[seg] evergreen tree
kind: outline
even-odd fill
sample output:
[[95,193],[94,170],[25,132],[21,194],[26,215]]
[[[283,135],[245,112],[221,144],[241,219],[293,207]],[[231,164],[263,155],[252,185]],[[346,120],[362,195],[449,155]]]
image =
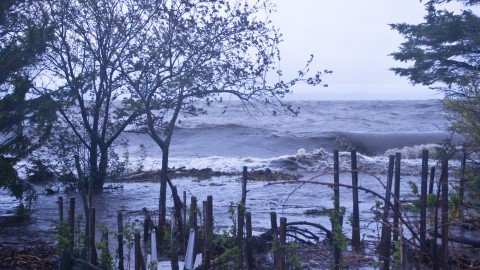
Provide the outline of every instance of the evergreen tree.
[[[402,23],[392,24],[391,27],[405,37],[406,41],[401,44],[399,51],[392,54],[395,60],[407,63],[413,62],[412,66],[391,68],[398,75],[408,77],[413,84],[433,85],[441,87],[446,86],[446,90],[454,89],[464,84],[464,79],[470,77],[475,78],[479,70],[480,58],[480,19],[472,10],[466,9],[457,14],[451,11],[437,9],[438,3],[448,1],[430,1],[425,4],[427,12],[424,22],[417,25]],[[472,5],[480,1],[460,1]]]
[[[438,8],[443,4],[452,1],[444,0],[432,0],[425,3],[427,14],[424,22],[417,25],[401,23],[392,25],[392,27],[405,37],[406,41],[401,44],[399,51],[392,54],[395,60],[401,61],[412,65],[405,67],[399,67],[391,69],[397,74],[409,78],[412,83],[432,86],[436,90],[444,93],[443,103],[447,118],[450,122],[450,130],[465,137],[465,155],[480,153],[480,20],[479,16],[470,7],[480,5],[479,0],[457,0],[466,8],[456,12]],[[458,192],[450,195],[449,207],[453,217],[460,217],[473,220],[472,224],[478,224],[478,215],[469,215],[479,207],[480,189],[480,169],[476,157],[465,163],[462,169],[460,185],[456,188]],[[446,143],[439,153],[450,157],[454,152],[452,146]],[[480,227],[476,226],[477,231]]]
[[432,88],[445,94],[444,104],[451,124],[451,130],[464,135],[470,147],[480,148],[480,128],[478,120],[480,116],[479,76],[480,68],[480,19],[470,7],[480,4],[479,0],[458,0],[464,5],[465,9],[456,12],[438,8],[444,3],[451,2],[446,0],[433,0],[425,3],[427,14],[424,22],[417,25],[403,23],[391,24],[392,28],[405,37],[406,41],[401,44],[399,51],[392,54],[395,60],[412,64],[407,67],[397,67],[392,69],[397,75],[405,76],[414,84],[420,84],[432,86]]
[[0,4],[0,187],[8,188],[17,199],[22,199],[24,188],[22,182],[18,181],[15,166],[19,160],[23,159],[35,149],[40,146],[51,130],[52,122],[55,118],[55,111],[49,98],[44,96],[39,96],[32,92],[32,79],[35,64],[39,62],[46,47],[46,42],[50,37],[51,29],[48,17],[41,10],[41,6],[36,2],[25,0],[3,0]]

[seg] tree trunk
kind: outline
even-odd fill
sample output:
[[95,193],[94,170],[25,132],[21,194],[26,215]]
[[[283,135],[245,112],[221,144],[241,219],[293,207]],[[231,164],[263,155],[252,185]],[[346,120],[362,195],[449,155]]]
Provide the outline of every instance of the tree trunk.
[[108,148],[102,148],[98,146],[97,142],[98,141],[91,137],[92,143],[91,141],[91,146],[89,154],[89,181],[93,181],[93,189],[102,189],[104,185],[107,174],[108,166]]
[[98,147],[97,140],[91,136],[90,140],[91,138],[89,153],[89,162],[88,160],[89,172],[88,181],[90,182],[91,181],[96,182],[98,171]]
[[162,160],[161,179],[159,203],[159,238],[162,242],[164,234],[164,230],[166,223],[166,192],[167,188],[168,170],[168,165],[169,151],[168,147],[165,147],[162,152]]
[[104,185],[107,176],[108,164],[109,157],[108,156],[108,148],[105,148],[100,150],[100,160],[98,168],[97,176],[95,177],[94,184],[94,188],[97,189],[102,189]]

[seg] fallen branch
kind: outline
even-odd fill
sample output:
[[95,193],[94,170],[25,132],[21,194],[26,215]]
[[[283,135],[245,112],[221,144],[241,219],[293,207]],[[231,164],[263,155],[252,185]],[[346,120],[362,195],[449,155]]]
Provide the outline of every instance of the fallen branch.
[[[448,238],[449,241],[452,241],[458,243],[466,244],[470,245],[474,247],[480,247],[480,239],[475,239],[457,236],[453,236],[449,235]],[[437,238],[441,238],[442,236],[442,234],[438,233],[430,232],[429,235]]]

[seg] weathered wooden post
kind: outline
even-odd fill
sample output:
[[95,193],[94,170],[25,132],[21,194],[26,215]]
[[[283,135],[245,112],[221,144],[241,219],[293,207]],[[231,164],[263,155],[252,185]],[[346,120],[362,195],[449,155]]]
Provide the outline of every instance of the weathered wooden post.
[[123,243],[123,216],[121,211],[118,211],[117,217],[118,229],[118,237],[117,235],[118,243],[118,254],[119,260],[118,269],[120,270],[124,270],[124,262]]
[[244,220],[244,213],[245,209],[244,205],[240,204],[237,207],[237,221],[238,225],[237,229],[237,239],[236,239],[238,250],[239,248],[239,259],[238,257],[239,262],[238,267],[239,265],[239,269],[243,269],[243,256],[244,258],[243,249],[243,240]]
[[175,214],[172,218],[176,218],[177,220],[178,232],[180,232],[178,236],[180,238],[182,238],[183,234],[181,233],[183,230],[183,223],[184,225],[182,218],[182,203],[180,198],[178,194],[177,188],[176,186],[172,186],[171,190],[172,192],[172,196],[174,200],[174,204]]
[[245,216],[246,218],[246,239],[247,267],[248,270],[253,270],[254,268],[254,259],[253,252],[252,233],[252,229],[251,212],[246,212]]
[[[332,233],[337,233],[342,230],[343,217],[341,217],[340,210],[340,196],[339,187],[340,179],[339,174],[340,176],[339,167],[339,153],[338,149],[333,151],[334,157],[334,185],[333,190],[334,188],[334,214],[331,219],[332,227]],[[333,269],[340,269],[341,255],[341,249],[335,241],[335,237],[332,237],[333,245],[332,243],[334,261],[333,259]]]
[[427,251],[428,253],[426,242],[426,222],[427,194],[428,172],[428,160],[429,150],[422,150],[422,166],[420,198],[420,248],[422,260],[426,260]]
[[448,159],[444,159],[442,162],[442,176],[441,180],[442,202],[442,229],[441,233],[442,237],[442,269],[448,269],[449,252],[448,247],[449,227],[449,223],[448,210],[449,212],[448,203]]
[[183,220],[184,224],[182,233],[183,245],[183,250],[186,251],[188,242],[187,229],[188,231],[187,220],[187,195],[186,191],[183,191]]
[[[102,256],[110,257],[109,241],[108,237],[109,238],[108,234],[108,229],[104,231],[102,231],[101,241],[104,247],[104,249],[102,251]],[[108,265],[101,265],[102,267],[106,266]]]
[[277,217],[276,212],[270,212],[271,225],[272,241],[273,252],[274,260],[273,260],[275,265],[277,265],[278,255],[278,234]]
[[400,191],[401,169],[401,154],[402,153],[398,152],[395,155],[395,167],[394,188],[394,209],[393,228],[394,226],[393,233],[393,240],[394,242],[398,242],[399,238],[399,229],[400,231],[399,223],[399,219],[401,214],[400,211]]
[[71,249],[75,248],[74,247],[74,239],[75,215],[75,199],[73,196],[70,200],[68,216],[69,222],[69,240]]
[[209,269],[210,267],[210,262],[211,250],[210,250],[213,231],[213,200],[212,196],[208,196],[206,201],[203,202],[204,212],[204,223],[205,227],[204,242],[204,249],[202,260],[203,258],[203,269]]
[[150,238],[149,235],[149,221],[147,217],[144,218],[143,235],[143,240],[144,242],[148,240]]
[[435,166],[432,166],[430,172],[429,190],[428,194],[433,194],[433,190],[435,177]]
[[278,255],[277,261],[277,265],[276,269],[279,270],[286,270],[286,226],[287,220],[285,217],[281,217],[280,220],[280,224],[279,241],[278,250],[277,257]]
[[439,261],[438,254],[438,245],[436,237],[437,237],[439,229],[438,223],[438,215],[439,207],[441,203],[440,200],[441,194],[444,169],[445,168],[441,167],[440,172],[440,180],[439,180],[437,185],[436,200],[436,204],[434,214],[434,222],[433,226],[434,230],[434,237],[431,242],[432,247],[431,248],[432,265],[432,269],[439,269],[439,265],[443,264]]
[[247,189],[248,171],[247,166],[244,166],[243,169],[242,186],[242,191],[241,204],[245,206],[246,206],[246,201]]
[[334,207],[335,215],[338,215],[340,211],[340,203],[339,180],[339,153],[338,149],[333,151],[334,157],[334,189],[333,187],[334,193]]
[[96,249],[95,244],[95,208],[91,207],[89,209],[89,229],[88,250],[88,260],[91,264],[96,265],[97,259]]
[[140,241],[140,233],[135,233],[134,236],[134,246],[135,266],[135,270],[146,270],[146,267],[144,259],[141,248]]
[[174,270],[179,270],[178,257],[178,233],[179,235],[177,220],[175,217],[176,215],[175,211],[171,213],[171,269]]
[[189,221],[190,229],[193,229],[195,233],[194,234],[194,239],[193,254],[197,254],[197,253],[200,249],[199,243],[198,239],[199,239],[198,235],[198,231],[197,218],[198,217],[197,212],[198,211],[197,206],[197,198],[193,196],[189,199],[191,200],[190,204],[189,217]]
[[214,220],[213,213],[213,198],[210,194],[208,197],[207,195],[207,212],[206,212],[209,224],[210,231],[209,229],[210,238],[213,234],[214,228],[214,223],[213,225]]
[[194,229],[196,233],[197,231],[197,198],[195,197],[191,197],[190,211],[189,216],[190,214],[189,220],[190,224],[190,228]]
[[58,203],[59,215],[59,227],[62,223],[64,218],[63,209],[63,197],[60,196],[58,199]]
[[[467,153],[463,149],[461,164],[461,171],[459,187],[459,197],[461,205],[463,206],[464,200],[464,195],[465,181],[466,167]],[[462,212],[461,210],[460,212]]]
[[331,219],[330,219],[332,227],[332,236],[331,236],[333,255],[332,269],[336,270],[341,269],[342,269],[342,250],[338,245],[336,242],[335,238],[336,234],[337,236],[342,233],[343,223],[343,215],[339,215],[336,219],[337,220]]
[[358,186],[358,180],[357,159],[357,155],[356,150],[351,150],[351,162],[352,178],[353,206],[352,213],[353,217],[352,224],[352,245],[356,250],[360,249],[360,234],[359,213],[359,209]]
[[389,163],[387,177],[387,183],[385,196],[384,209],[382,219],[382,230],[380,248],[379,246],[380,252],[380,260],[383,261],[383,265],[382,269],[390,269],[391,241],[391,229],[392,227],[389,221],[389,214],[391,193],[392,181],[393,177],[395,157],[394,155],[389,155]]

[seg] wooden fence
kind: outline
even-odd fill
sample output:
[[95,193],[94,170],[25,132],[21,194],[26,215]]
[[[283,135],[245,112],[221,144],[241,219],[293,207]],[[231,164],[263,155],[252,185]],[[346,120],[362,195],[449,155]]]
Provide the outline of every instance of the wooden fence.
[[[312,226],[321,230],[332,245],[333,269],[341,269],[342,265],[342,251],[334,240],[337,234],[343,232],[343,215],[340,208],[340,188],[350,188],[352,192],[352,199],[351,245],[354,251],[362,247],[359,216],[359,190],[373,194],[384,202],[381,237],[378,247],[378,255],[383,269],[389,269],[393,260],[391,251],[395,251],[394,242],[400,243],[402,258],[400,267],[406,268],[410,265],[418,266],[427,260],[435,268],[448,269],[449,258],[449,236],[448,201],[449,197],[448,160],[442,160],[440,177],[438,183],[437,198],[440,207],[436,207],[435,211],[441,210],[440,216],[435,212],[433,224],[427,227],[427,193],[432,195],[435,178],[435,167],[430,168],[430,181],[428,177],[428,150],[422,151],[422,168],[419,203],[420,209],[419,228],[414,226],[402,215],[402,204],[400,200],[401,153],[390,156],[384,195],[361,186],[358,179],[357,156],[355,151],[351,151],[351,170],[352,180],[351,184],[340,184],[339,153],[336,149],[333,153],[333,182],[311,181],[294,181],[298,183],[320,184],[333,187],[334,207],[331,217],[331,230],[319,224],[287,222],[287,218],[281,217],[277,227],[277,216],[275,212],[270,213],[271,226],[270,230],[275,269],[283,270],[287,268],[286,249],[289,226],[303,225]],[[186,207],[187,193],[183,192],[183,208],[174,210],[182,212],[172,215],[172,240],[171,247],[172,269],[178,269],[178,255],[185,252],[188,245],[188,232],[195,231],[194,244],[191,248],[193,255],[202,252],[202,269],[209,269],[215,262],[212,252],[212,241],[214,237],[213,218],[213,197],[209,195],[203,203],[203,228],[198,227],[199,214],[197,197],[190,197],[190,208]],[[252,242],[252,216],[246,207],[247,182],[248,178],[247,168],[243,167],[242,200],[237,207],[237,218],[236,245],[238,249],[238,269],[255,269]],[[89,208],[89,226],[87,243],[86,258],[79,258],[73,255],[72,249],[63,251],[61,258],[61,269],[99,269],[95,239],[95,208]],[[117,269],[125,270],[123,222],[122,212],[118,212],[118,262]],[[147,269],[146,260],[141,250],[140,233],[134,235],[135,269]],[[68,215],[70,247],[75,247],[74,234],[75,198],[71,198]],[[146,208],[144,208],[144,240],[149,239],[152,229],[158,229],[153,222]],[[63,221],[63,199],[59,197],[59,210],[60,220]],[[406,240],[401,230],[408,230],[411,238]],[[183,224],[178,224],[175,217],[183,216]],[[436,238],[441,238],[441,243],[438,248]]]

